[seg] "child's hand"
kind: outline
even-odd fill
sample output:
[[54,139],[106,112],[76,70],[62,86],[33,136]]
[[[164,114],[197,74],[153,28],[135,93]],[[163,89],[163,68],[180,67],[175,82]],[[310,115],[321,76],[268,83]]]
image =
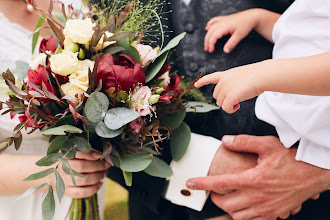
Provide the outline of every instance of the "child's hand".
[[258,12],[261,9],[250,9],[245,11],[225,16],[214,17],[207,23],[206,27],[207,33],[205,37],[204,44],[204,50],[210,53],[214,52],[216,42],[224,36],[230,34],[231,36],[230,38],[224,46],[224,53],[230,53],[242,39],[246,37],[258,24],[259,21]]
[[75,158],[67,158],[68,161],[72,169],[78,172],[87,176],[86,178],[76,177],[75,176],[76,184],[75,186],[73,183],[70,175],[66,173],[62,170],[62,166],[60,166],[58,170],[64,182],[65,186],[65,195],[69,197],[76,198],[84,198],[89,197],[97,193],[102,185],[102,180],[104,179],[106,172],[110,166],[105,160],[101,161],[98,159],[102,156],[95,152],[85,153],[77,152]]
[[258,76],[260,71],[263,72],[264,67],[263,62],[258,63],[235,68],[222,72],[216,72],[212,74],[207,75],[203,77],[195,83],[195,87],[199,88],[205,85],[212,84],[210,83],[217,84],[214,90],[213,96],[217,101],[217,105],[222,108],[225,112],[229,113],[233,113],[237,111],[240,107],[239,103],[257,96],[263,92],[261,85],[263,79]]

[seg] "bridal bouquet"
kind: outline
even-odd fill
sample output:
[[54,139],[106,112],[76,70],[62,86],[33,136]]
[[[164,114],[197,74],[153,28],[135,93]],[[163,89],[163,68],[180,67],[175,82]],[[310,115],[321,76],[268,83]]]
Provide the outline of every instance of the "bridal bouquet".
[[[29,65],[20,62],[22,67],[17,69],[27,76],[19,83],[9,69],[1,75],[11,91],[9,99],[1,103],[1,108],[8,108],[4,113],[10,113],[12,117],[18,117],[21,123],[16,126],[11,136],[0,142],[0,154],[13,144],[18,151],[22,141],[22,130],[25,129],[29,134],[39,129],[43,135],[49,137],[49,144],[47,155],[38,161],[35,165],[47,167],[44,171],[28,176],[25,181],[40,179],[50,175],[56,182],[56,193],[59,200],[64,196],[65,187],[57,168],[61,166],[63,171],[71,175],[74,184],[76,176],[84,178],[84,175],[72,170],[66,158],[74,157],[77,151],[84,152],[96,151],[102,153],[102,158],[122,170],[127,186],[132,185],[132,173],[142,171],[153,176],[164,178],[172,175],[171,168],[157,156],[161,154],[160,142],[170,137],[171,152],[174,159],[179,160],[185,152],[190,140],[190,129],[183,121],[187,110],[192,108],[183,103],[182,96],[193,87],[193,83],[185,90],[178,88],[180,77],[169,73],[170,65],[167,59],[170,50],[176,46],[185,35],[184,33],[174,38],[164,48],[151,46],[147,43],[145,34],[133,28],[137,18],[131,19],[137,9],[145,9],[139,2],[133,2],[123,7],[111,8],[113,14],[102,15],[94,13],[82,15],[70,7],[62,10],[62,13],[52,13],[53,3],[52,1],[48,13],[41,11],[34,2],[29,2],[41,16],[33,36],[33,50],[36,46],[39,32],[45,21],[54,35],[41,41],[38,54]],[[70,219],[99,219],[96,194],[90,198],[73,200],[70,212]],[[44,187],[47,191],[42,206],[43,219],[52,219],[55,211],[54,191],[50,182],[28,189],[21,197],[25,197]],[[148,3],[149,16],[157,15],[152,7],[152,3]],[[195,107],[200,108],[195,102]]]

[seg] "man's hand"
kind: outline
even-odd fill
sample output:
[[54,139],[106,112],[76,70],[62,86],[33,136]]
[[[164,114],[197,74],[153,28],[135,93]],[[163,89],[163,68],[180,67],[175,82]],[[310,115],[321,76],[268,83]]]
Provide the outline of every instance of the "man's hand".
[[202,178],[195,178],[188,180],[187,185],[190,189],[220,191],[235,190],[237,191],[223,196],[212,192],[211,198],[216,205],[230,214],[234,220],[238,220],[242,219],[247,220],[251,219],[266,220],[271,220],[279,217],[283,219],[287,218],[291,214],[296,214],[300,209],[302,203],[311,198],[319,193],[329,189],[330,179],[330,171],[310,165],[306,163],[295,160],[296,148],[286,149],[277,138],[270,136],[260,137],[245,135],[237,136],[224,136],[222,145],[232,151],[247,152],[259,154],[258,165],[254,168],[244,171],[238,174],[228,174],[217,176],[210,176]]

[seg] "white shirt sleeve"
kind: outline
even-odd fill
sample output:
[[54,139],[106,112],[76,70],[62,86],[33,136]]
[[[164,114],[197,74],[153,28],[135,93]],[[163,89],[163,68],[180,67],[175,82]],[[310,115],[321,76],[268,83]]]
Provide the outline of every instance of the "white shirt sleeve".
[[169,183],[168,188],[165,194],[165,198],[171,202],[177,205],[184,206],[198,211],[202,210],[207,199],[210,193],[206,191],[192,191],[187,189],[186,185],[186,181],[191,178],[196,177],[203,177],[207,176],[210,167],[214,157],[222,142],[212,137],[200,135],[192,133],[191,140],[187,151],[181,160],[177,162],[173,161],[172,160],[171,167],[173,171],[173,175],[169,179]]

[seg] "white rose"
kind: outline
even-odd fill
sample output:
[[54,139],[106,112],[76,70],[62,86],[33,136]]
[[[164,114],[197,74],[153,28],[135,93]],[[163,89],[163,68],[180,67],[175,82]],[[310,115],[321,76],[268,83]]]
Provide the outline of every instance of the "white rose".
[[140,55],[141,63],[142,61],[142,66],[143,68],[149,65],[157,55],[158,54],[158,50],[157,49],[153,49],[150,45],[137,44],[136,47],[136,48]]
[[79,61],[78,69],[73,73],[69,76],[69,81],[71,85],[80,89],[80,91],[87,91],[87,90],[89,86],[88,76],[89,70],[93,71],[94,63],[94,61],[88,60],[82,60],[84,61]]
[[64,48],[65,50],[69,50],[74,53],[78,52],[79,51],[79,47],[78,44],[73,42],[70,38],[71,37],[66,37],[63,43],[64,44]]
[[67,95],[74,97],[75,95],[76,94],[82,91],[80,88],[72,85],[71,84],[69,81],[68,83],[61,85],[61,88],[64,94]]
[[74,20],[69,20],[66,22],[66,26],[63,32],[65,36],[66,37],[70,37],[73,42],[81,44],[88,44],[91,39],[94,32],[93,27],[94,29],[95,25],[90,18],[86,18],[83,20],[78,19]]
[[29,65],[30,68],[35,71],[39,66],[40,65],[46,66],[46,62],[47,56],[45,53],[41,53],[37,55]]
[[[102,35],[102,36],[98,43],[96,47],[97,50],[101,50],[107,47],[112,44],[116,43],[116,41],[109,41],[103,42],[104,38],[104,35]],[[104,33],[106,36],[106,38],[109,38],[115,34],[112,33],[107,31]]]
[[157,79],[165,79],[160,83],[160,87],[161,86],[165,88],[170,84],[171,79],[169,75],[169,71],[166,72]]
[[49,60],[50,62],[50,66],[53,72],[62,76],[65,76],[69,75],[77,70],[79,62],[77,56],[78,53],[74,53],[68,50],[63,50],[63,52],[55,55],[52,55]]

